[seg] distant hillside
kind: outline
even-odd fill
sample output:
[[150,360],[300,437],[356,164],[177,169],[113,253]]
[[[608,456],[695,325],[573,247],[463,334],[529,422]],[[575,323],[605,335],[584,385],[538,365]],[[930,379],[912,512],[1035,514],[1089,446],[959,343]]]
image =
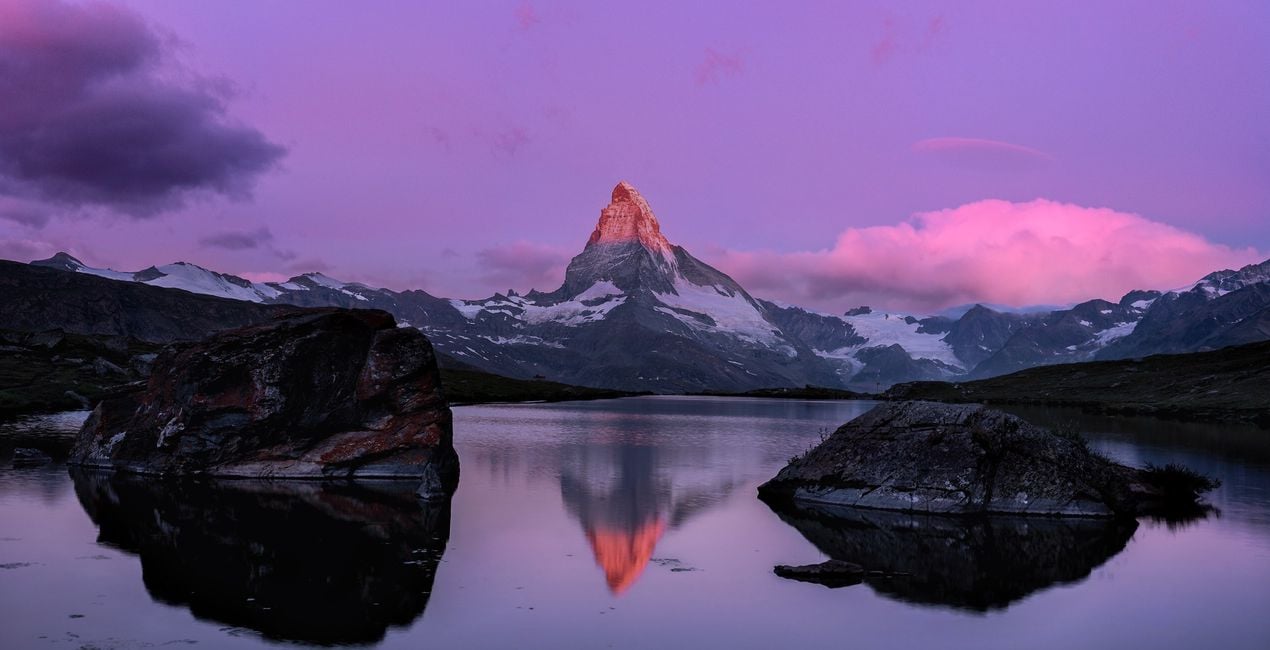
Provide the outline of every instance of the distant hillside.
[[1037,367],[994,378],[961,383],[939,382],[916,382],[896,385],[885,393],[885,399],[921,399],[951,402],[983,402],[1072,406],[1100,412],[1145,414],[1180,419],[1253,422],[1264,428],[1270,428],[1270,342],[1261,342],[1212,351]]
[[618,398],[636,395],[630,392],[576,386],[543,380],[526,380],[505,377],[477,370],[448,368],[442,365],[441,370],[442,385],[447,398],[452,406],[471,404],[509,402],[548,402]]
[[129,337],[141,341],[155,343],[200,339],[216,331],[266,322],[276,315],[296,311],[296,307],[288,305],[265,305],[131,282],[122,282],[90,275],[0,260],[0,329],[23,332],[37,332],[56,329],[69,333],[96,336]]

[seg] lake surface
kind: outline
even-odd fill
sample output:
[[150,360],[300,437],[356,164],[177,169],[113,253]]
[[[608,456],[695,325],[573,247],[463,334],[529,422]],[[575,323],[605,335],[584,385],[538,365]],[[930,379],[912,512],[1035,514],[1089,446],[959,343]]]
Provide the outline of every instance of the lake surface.
[[[456,407],[455,437],[462,464],[461,484],[450,505],[423,505],[392,484],[349,487],[264,483],[180,484],[69,473],[64,464],[11,470],[7,459],[14,445],[60,449],[84,413],[0,423],[0,648],[254,647],[316,643],[401,648],[1135,648],[1270,648],[1270,431],[1086,415],[1054,410],[1020,410],[1036,423],[1076,425],[1100,451],[1129,464],[1180,462],[1224,481],[1209,499],[1221,512],[1188,523],[1143,521],[1135,528],[1017,518],[982,526],[866,513],[854,521],[835,522],[779,515],[755,498],[755,487],[830,430],[873,406],[869,403],[661,397],[544,405]],[[835,589],[777,578],[773,565],[814,563],[842,553],[903,565],[906,575]]]

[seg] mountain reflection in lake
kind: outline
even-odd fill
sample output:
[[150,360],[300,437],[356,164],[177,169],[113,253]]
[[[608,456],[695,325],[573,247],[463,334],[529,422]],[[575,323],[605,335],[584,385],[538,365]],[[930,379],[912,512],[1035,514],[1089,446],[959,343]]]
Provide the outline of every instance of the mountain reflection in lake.
[[268,638],[319,643],[363,643],[381,640],[389,627],[409,624],[423,613],[431,593],[435,573],[449,535],[449,503],[423,503],[409,485],[360,485],[289,481],[163,482],[150,478],[72,470],[76,493],[86,512],[100,528],[99,543],[140,556],[142,578],[149,593],[159,602],[188,607],[196,617],[254,630]]
[[656,545],[668,527],[677,527],[690,517],[729,495],[737,480],[730,471],[716,475],[706,472],[694,477],[678,477],[667,471],[673,464],[657,446],[638,443],[639,432],[634,432],[634,440],[624,438],[605,445],[571,445],[563,449],[560,480],[562,497],[567,508],[580,522],[611,591],[618,595],[633,585],[651,559]]
[[[776,513],[756,498],[755,487],[830,430],[871,407],[870,403],[674,397],[653,397],[578,403],[470,406],[455,408],[455,441],[464,470],[447,519],[411,496],[305,483],[266,486],[232,483],[213,488],[118,479],[72,482],[63,464],[15,470],[2,461],[7,437],[32,447],[58,419],[0,426],[0,648],[270,647],[342,642],[384,648],[978,648],[1270,648],[1270,435],[1237,427],[1081,416],[1055,411],[1032,412],[1035,419],[1077,424],[1097,449],[1129,464],[1180,462],[1224,481],[1209,498],[1221,513],[1180,526],[1143,519],[1133,530],[1095,521],[943,522],[876,513],[859,515],[846,526],[814,513]],[[902,575],[837,590],[775,576],[775,564],[818,564],[831,556]]]

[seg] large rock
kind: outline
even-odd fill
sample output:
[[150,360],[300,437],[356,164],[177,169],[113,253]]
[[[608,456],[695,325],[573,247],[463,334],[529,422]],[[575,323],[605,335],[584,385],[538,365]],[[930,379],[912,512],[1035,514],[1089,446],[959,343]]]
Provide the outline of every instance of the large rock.
[[999,513],[1103,517],[1136,515],[1148,489],[1142,485],[1144,473],[1114,463],[1090,451],[1079,436],[1059,435],[1010,415],[978,405],[950,405],[927,402],[885,403],[840,428],[821,444],[790,463],[759,489],[761,498],[926,513],[957,514]]
[[397,327],[391,315],[375,310],[322,310],[286,316],[269,323],[226,332],[197,343],[167,348],[154,362],[154,370],[143,391],[100,403],[80,431],[70,458],[70,463],[147,474],[279,478],[393,478],[422,480],[421,495],[438,496],[452,491],[458,480],[458,461],[452,446],[451,414],[441,389],[432,345],[417,329]]

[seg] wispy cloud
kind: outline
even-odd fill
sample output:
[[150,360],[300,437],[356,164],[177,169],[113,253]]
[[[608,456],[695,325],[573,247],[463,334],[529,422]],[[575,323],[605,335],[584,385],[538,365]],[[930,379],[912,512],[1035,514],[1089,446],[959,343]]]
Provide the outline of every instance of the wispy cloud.
[[278,248],[275,244],[274,236],[268,228],[262,227],[251,231],[230,231],[213,234],[200,239],[199,244],[206,248],[215,248],[230,251],[240,251],[259,250],[264,251],[284,261],[289,261],[297,257],[294,252]]
[[706,48],[703,59],[694,70],[694,82],[698,87],[718,83],[722,78],[738,76],[744,72],[744,62],[739,53],[730,53],[722,52],[713,48]]
[[565,268],[570,258],[569,253],[556,247],[526,242],[518,242],[510,244],[492,247],[478,251],[476,255],[480,269],[482,281],[494,287],[519,289],[524,290],[534,288],[549,290],[556,288],[563,280]]
[[523,30],[527,30],[532,28],[541,22],[541,18],[536,9],[530,2],[524,1],[518,5],[514,13],[515,21],[518,27]]
[[1007,170],[1034,169],[1048,165],[1055,159],[1049,154],[1030,147],[1003,141],[979,138],[959,137],[939,137],[917,141],[910,147],[913,151],[955,166],[992,171]]

